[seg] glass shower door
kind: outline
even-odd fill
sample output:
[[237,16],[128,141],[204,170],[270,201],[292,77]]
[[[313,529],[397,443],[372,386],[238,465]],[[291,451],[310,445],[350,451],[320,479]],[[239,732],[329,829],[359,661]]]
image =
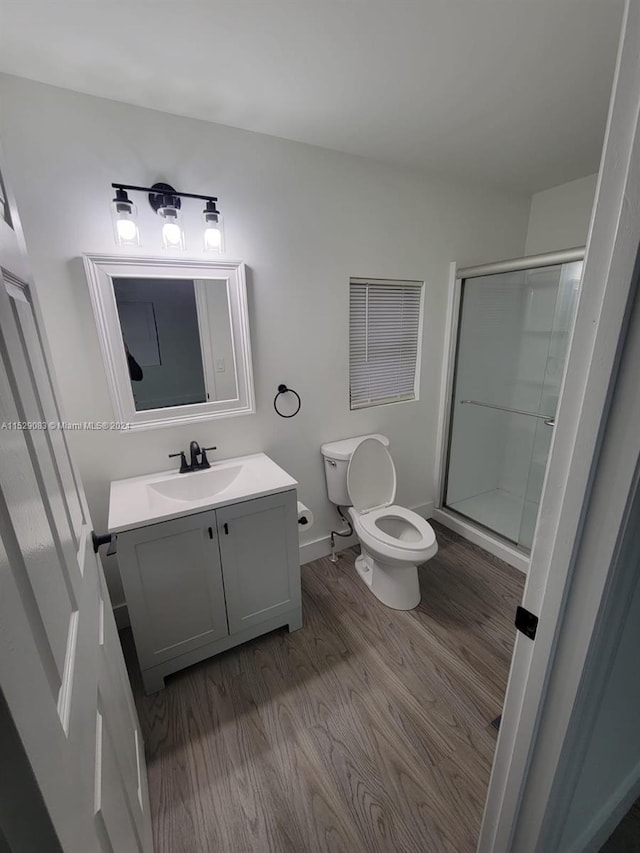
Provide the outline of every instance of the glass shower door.
[[563,371],[582,263],[578,262],[465,279],[462,289],[444,504],[453,511],[527,551],[531,548]]
[[571,333],[574,321],[583,263],[575,262],[563,265],[561,269],[552,325],[549,338],[549,344],[540,398],[539,410],[552,413],[553,424],[538,420],[535,431],[530,462],[518,541],[518,546],[525,551],[531,551],[552,438],[555,419]]

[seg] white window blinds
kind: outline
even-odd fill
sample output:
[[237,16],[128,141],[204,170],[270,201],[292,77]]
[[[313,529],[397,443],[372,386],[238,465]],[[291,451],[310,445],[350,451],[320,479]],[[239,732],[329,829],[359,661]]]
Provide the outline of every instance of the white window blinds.
[[420,345],[422,282],[350,279],[350,404],[353,409],[416,398],[417,367]]

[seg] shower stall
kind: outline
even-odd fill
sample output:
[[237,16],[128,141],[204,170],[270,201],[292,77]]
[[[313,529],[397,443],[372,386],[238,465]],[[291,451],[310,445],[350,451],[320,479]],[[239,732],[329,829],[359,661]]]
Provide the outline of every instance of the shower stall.
[[581,278],[584,248],[455,270],[450,304],[451,320],[449,355],[443,386],[443,422],[441,426],[440,497],[435,517],[522,569],[526,567],[532,543]]

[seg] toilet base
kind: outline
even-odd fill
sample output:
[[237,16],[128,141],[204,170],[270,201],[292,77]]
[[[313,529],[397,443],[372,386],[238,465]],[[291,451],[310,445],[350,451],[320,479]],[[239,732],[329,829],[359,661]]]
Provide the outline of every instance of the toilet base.
[[418,576],[417,565],[391,566],[374,559],[361,544],[361,554],[356,558],[355,567],[358,574],[379,600],[388,607],[399,610],[410,610],[415,608],[419,605],[421,598]]

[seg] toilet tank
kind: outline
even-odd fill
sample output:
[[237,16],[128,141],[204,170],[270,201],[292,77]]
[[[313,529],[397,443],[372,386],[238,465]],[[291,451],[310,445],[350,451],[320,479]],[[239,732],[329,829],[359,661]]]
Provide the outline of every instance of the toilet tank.
[[336,505],[350,506],[351,502],[347,489],[347,470],[351,456],[356,447],[366,438],[376,438],[387,448],[389,444],[389,440],[386,436],[379,434],[367,434],[337,441],[321,444],[321,452],[324,459],[324,466],[329,500]]

